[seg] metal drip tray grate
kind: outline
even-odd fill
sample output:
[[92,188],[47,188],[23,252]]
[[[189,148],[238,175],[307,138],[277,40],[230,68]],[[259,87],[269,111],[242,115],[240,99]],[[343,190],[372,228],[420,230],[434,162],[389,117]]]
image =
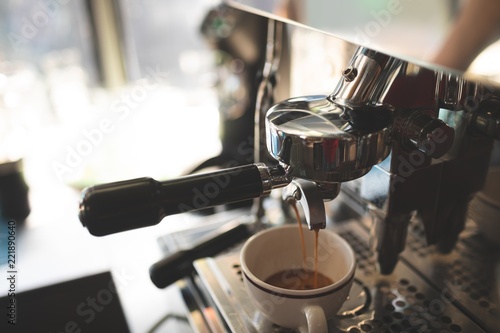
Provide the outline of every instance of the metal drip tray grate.
[[[354,333],[367,332],[430,332],[434,333],[459,332],[480,332],[489,331],[488,323],[474,316],[470,316],[471,312],[448,293],[426,280],[425,275],[417,273],[415,269],[406,263],[412,259],[405,253],[405,260],[399,262],[393,274],[386,276],[381,276],[376,272],[374,260],[368,244],[368,235],[358,222],[353,220],[332,228],[349,242],[356,253],[358,265],[354,283],[349,299],[334,319],[329,322],[329,331]],[[198,260],[194,263],[196,270],[196,277],[188,283],[182,282],[183,293],[195,293],[199,299],[197,305],[188,304],[189,308],[199,314],[199,307],[210,309],[211,317],[202,319],[206,330],[198,328],[199,331],[214,332],[295,332],[272,324],[258,312],[249,299],[242,282],[239,266],[239,247],[216,258],[206,258]],[[433,257],[425,253],[422,257],[418,250],[411,249],[407,251],[427,262],[428,271],[432,271],[435,264]],[[497,309],[490,298],[488,310]],[[477,302],[485,301],[487,297],[481,294]],[[456,263],[451,263],[452,267],[458,267]],[[498,320],[497,313],[491,315]],[[214,324],[214,319],[221,322]],[[217,314],[213,315],[214,309]]]
[[[500,260],[499,248],[492,245],[479,233],[473,222],[469,221],[455,249],[448,255],[439,254],[433,246],[426,246],[421,225],[415,223],[411,226],[407,244],[407,249],[402,256],[406,263],[418,271],[437,289],[442,291],[443,296],[452,301],[467,314],[482,325],[487,331],[500,332],[500,313],[498,307],[498,292],[495,279],[495,269]],[[432,265],[428,264],[432,259]]]

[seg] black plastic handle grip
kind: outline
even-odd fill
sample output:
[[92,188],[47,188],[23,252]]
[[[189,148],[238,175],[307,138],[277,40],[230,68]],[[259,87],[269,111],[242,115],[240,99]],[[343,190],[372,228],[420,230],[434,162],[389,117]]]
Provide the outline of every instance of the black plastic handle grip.
[[164,288],[182,278],[186,277],[194,271],[193,262],[197,259],[204,257],[214,256],[253,235],[246,224],[236,224],[216,236],[202,242],[189,249],[176,252],[171,255],[164,258],[151,266],[149,271],[152,282],[159,288]]
[[261,176],[257,165],[253,164],[231,168],[209,173],[198,174],[161,182],[155,180],[151,178],[141,178],[100,185],[95,186],[84,189],[80,203],[79,218],[83,225],[95,236],[101,236],[157,224],[166,216],[196,210],[258,197],[263,194],[263,186]]

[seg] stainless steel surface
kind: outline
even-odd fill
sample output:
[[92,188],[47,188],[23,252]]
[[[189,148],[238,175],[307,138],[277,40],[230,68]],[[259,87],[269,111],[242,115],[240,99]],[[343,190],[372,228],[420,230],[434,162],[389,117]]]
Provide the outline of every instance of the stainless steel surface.
[[348,121],[344,119],[342,110],[324,96],[304,96],[290,99],[274,105],[267,114],[267,147],[273,157],[288,167],[288,171],[291,176],[321,182],[343,182],[360,177],[368,172],[372,166],[382,161],[390,153],[389,138],[390,130],[385,128],[369,132],[365,131],[359,131],[351,127]]
[[402,66],[403,61],[374,51],[369,49],[360,47],[352,58],[348,66],[342,73],[343,78],[339,82],[333,93],[329,98],[333,103],[350,108],[364,107],[368,104],[375,105],[383,99],[395,76]]
[[500,37],[496,25],[500,16],[500,5],[495,1],[444,1],[436,2],[431,0],[419,1],[379,1],[373,2],[332,0],[334,1],[310,0],[295,1],[267,0],[225,0],[230,5],[254,13],[289,23],[307,27],[341,39],[353,44],[360,45],[429,68],[448,68],[457,72],[465,71],[466,77],[496,84],[500,83],[500,67],[491,60],[498,59],[500,50],[499,43],[493,43]]
[[[487,289],[491,286],[493,266],[500,258],[491,254],[478,237],[472,230],[462,237],[456,251],[448,255],[441,254],[422,245],[425,237],[419,224],[411,224],[409,241],[411,247],[403,253],[403,259],[391,275],[382,276],[376,271],[373,255],[368,244],[368,234],[359,221],[351,220],[334,226],[329,226],[347,240],[355,251],[358,264],[354,284],[349,299],[334,319],[329,322],[329,332],[367,332],[496,332],[499,328],[498,298],[494,289]],[[204,320],[213,322],[210,325],[224,328],[222,332],[294,332],[272,324],[257,311],[250,301],[241,279],[241,272],[239,266],[239,246],[218,257],[201,259],[195,262],[197,274],[194,284],[181,288],[186,297],[193,294],[204,295],[204,302],[212,305],[211,310],[206,312],[192,307],[191,314],[198,317],[205,312]],[[209,324],[200,322],[199,332]],[[471,238],[478,238],[471,244]],[[208,328],[207,332],[217,332]],[[476,261],[478,255],[483,257]]]
[[403,126],[401,136],[406,142],[408,149],[417,149],[429,156],[435,159],[442,157],[447,153],[453,144],[454,134],[454,130],[442,121],[424,113],[416,112],[410,115]]
[[459,111],[465,109],[472,109],[474,106],[474,101],[479,100],[481,97],[483,85],[482,84],[467,80],[463,76],[459,76],[453,73],[442,71],[437,72],[436,97],[439,102],[439,105],[444,108],[450,110]]
[[279,166],[268,166],[262,163],[254,163],[257,167],[260,174],[262,183],[263,191],[263,195],[269,195],[273,189],[283,187],[290,183],[290,179],[285,170]]

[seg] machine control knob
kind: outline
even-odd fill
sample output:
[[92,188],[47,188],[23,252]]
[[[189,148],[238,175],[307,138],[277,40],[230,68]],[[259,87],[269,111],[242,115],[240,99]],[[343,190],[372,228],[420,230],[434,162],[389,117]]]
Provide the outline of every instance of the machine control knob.
[[414,112],[408,119],[405,126],[403,128],[402,137],[405,144],[408,148],[412,149],[416,148],[428,156],[434,158],[439,158],[446,154],[452,146],[454,139],[454,129],[452,128],[442,121],[427,114],[419,112]]

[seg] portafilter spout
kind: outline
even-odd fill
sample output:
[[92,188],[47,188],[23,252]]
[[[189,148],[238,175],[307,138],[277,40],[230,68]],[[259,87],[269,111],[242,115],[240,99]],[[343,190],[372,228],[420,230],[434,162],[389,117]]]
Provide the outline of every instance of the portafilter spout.
[[333,183],[326,188],[317,183],[301,179],[295,179],[283,189],[282,197],[285,202],[293,201],[294,202],[299,202],[303,210],[308,227],[311,230],[317,230],[326,228],[326,218],[324,200],[332,200],[339,194],[340,188],[340,183]]

